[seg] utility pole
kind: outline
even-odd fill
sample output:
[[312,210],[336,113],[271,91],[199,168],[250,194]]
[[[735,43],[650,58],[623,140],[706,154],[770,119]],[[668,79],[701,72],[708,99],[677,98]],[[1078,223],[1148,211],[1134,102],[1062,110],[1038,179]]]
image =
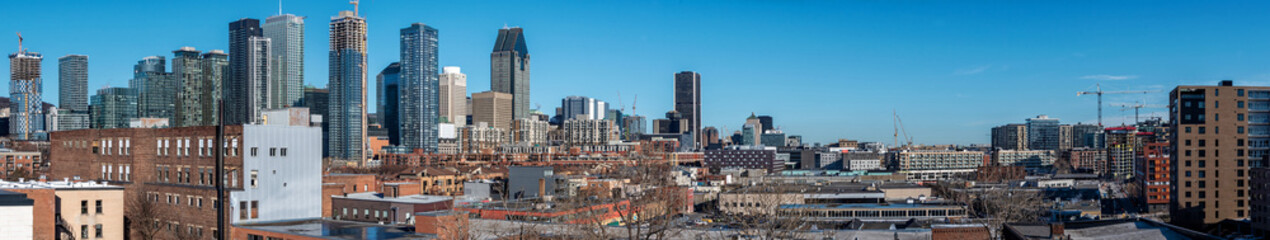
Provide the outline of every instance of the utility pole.
[[223,99],[217,101],[217,116],[216,139],[214,149],[216,150],[215,161],[216,168],[215,171],[215,186],[217,198],[216,204],[217,216],[217,239],[228,239],[225,223],[227,217],[225,208],[227,200],[224,194],[224,157],[226,153],[224,137],[224,127],[223,114],[224,110]]

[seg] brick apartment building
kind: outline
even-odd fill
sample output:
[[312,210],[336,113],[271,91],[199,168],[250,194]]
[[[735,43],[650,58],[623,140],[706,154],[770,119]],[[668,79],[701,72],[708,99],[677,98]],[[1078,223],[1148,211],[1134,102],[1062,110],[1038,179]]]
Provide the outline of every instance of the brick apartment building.
[[1270,148],[1270,87],[1233,86],[1232,81],[1226,80],[1215,86],[1178,86],[1170,92],[1170,117],[1169,130],[1172,179],[1170,183],[1175,189],[1171,192],[1170,215],[1176,225],[1195,229],[1203,229],[1227,219],[1249,219],[1249,184],[1248,171],[1250,167],[1258,167]]
[[1137,180],[1140,186],[1142,186],[1137,194],[1145,203],[1150,213],[1167,212],[1170,199],[1170,190],[1169,179],[1171,179],[1170,168],[1170,156],[1168,151],[1169,143],[1165,142],[1146,143],[1140,152],[1135,165]]
[[[53,153],[50,157],[52,177],[102,181],[124,186],[127,198],[154,202],[160,214],[152,220],[167,233],[184,238],[211,239],[216,229],[216,194],[214,186],[215,155],[214,144],[216,126],[154,129],[89,129],[53,132],[50,138]],[[321,130],[306,123],[293,125],[285,123],[225,126],[224,152],[226,196],[230,197],[227,213],[229,223],[234,224],[321,217]],[[133,223],[147,219],[128,219]]]

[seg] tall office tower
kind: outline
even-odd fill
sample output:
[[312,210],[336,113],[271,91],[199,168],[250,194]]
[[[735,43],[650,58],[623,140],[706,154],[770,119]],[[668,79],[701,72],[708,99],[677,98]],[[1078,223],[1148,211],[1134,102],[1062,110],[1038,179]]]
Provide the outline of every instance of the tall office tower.
[[713,146],[714,149],[720,147],[719,130],[714,127],[705,127],[702,131],[703,139],[706,140],[702,142],[703,148]]
[[1008,124],[992,128],[991,133],[991,144],[994,149],[1015,150],[1028,150],[1028,130],[1026,125],[1022,124]]
[[274,87],[277,87],[271,79],[273,56],[272,58],[271,39],[262,37],[251,37],[248,42],[249,50],[245,58],[249,60],[246,68],[247,72],[247,105],[243,107],[225,106],[231,108],[242,110],[239,114],[246,114],[237,116],[247,121],[240,123],[258,123],[262,121],[262,113],[273,106]]
[[202,83],[203,85],[200,92],[203,101],[199,103],[203,122],[199,125],[207,126],[212,125],[217,125],[219,121],[218,111],[219,107],[218,103],[222,101],[223,93],[223,84],[228,77],[230,66],[228,54],[220,50],[211,50],[201,55],[201,65],[203,77]]
[[400,63],[394,62],[381,71],[376,77],[377,87],[377,103],[378,107],[377,112],[384,128],[388,131],[389,140],[391,145],[401,145],[400,136],[399,112],[400,88]]
[[491,90],[495,92],[507,93],[513,95],[513,103],[512,114],[508,120],[529,117],[530,85],[530,59],[522,28],[501,28],[491,55]]
[[[684,119],[688,120],[688,130],[684,132],[690,132],[695,135],[700,135],[701,121],[701,97],[700,74],[690,71],[684,71],[675,74],[674,95],[675,111],[681,113]],[[757,131],[756,135],[761,135],[762,129],[766,129],[771,127],[760,124],[755,126],[761,127]],[[692,146],[700,146],[701,138],[693,138]]]
[[439,90],[438,33],[437,29],[420,23],[415,23],[400,30],[401,100],[399,108],[400,119],[401,145],[409,149],[421,149],[425,152],[431,153],[436,152],[438,140],[438,126],[440,94]]
[[[1211,226],[1227,219],[1244,219],[1248,217],[1248,179],[1246,172],[1250,168],[1262,167],[1270,147],[1270,113],[1270,87],[1234,86],[1232,81],[1224,80],[1217,86],[1178,86],[1170,92],[1169,130],[1172,161],[1170,165],[1173,171],[1170,213],[1175,222],[1188,227]],[[1263,223],[1267,219],[1254,220],[1254,225]]]
[[603,101],[596,99],[583,96],[568,96],[562,100],[561,110],[562,108],[562,120],[576,119],[580,118],[585,119],[597,120],[606,118],[608,108],[608,104]]
[[14,140],[46,140],[46,134],[43,127],[44,123],[42,108],[42,88],[41,67],[42,55],[35,52],[28,52],[21,48],[21,38],[18,52],[9,55],[10,63],[10,90],[9,137]]
[[58,108],[68,110],[74,112],[88,112],[87,90],[88,70],[88,56],[71,54],[59,58],[59,101]]
[[510,126],[512,110],[514,98],[512,94],[490,91],[472,94],[472,124],[484,122],[490,127],[508,130]]
[[[229,23],[229,47],[230,61],[229,74],[223,83],[223,90],[225,105],[225,123],[231,125],[248,123],[252,122],[251,114],[256,107],[257,102],[256,94],[258,77],[257,69],[252,68],[259,65],[260,56],[256,47],[258,39],[264,36],[258,19],[242,18],[242,19]],[[271,60],[266,58],[266,62]]]
[[449,122],[461,127],[466,125],[466,97],[467,93],[466,84],[466,75],[461,72],[459,67],[455,66],[445,66],[439,78],[440,84],[440,108],[439,106],[440,116],[445,118]]
[[138,96],[136,90],[129,88],[112,87],[98,90],[97,94],[92,97],[91,127],[100,129],[117,128],[128,128],[131,120],[137,117]]
[[134,77],[129,82],[129,88],[135,89],[138,94],[138,117],[145,118],[164,118],[174,121],[178,91],[178,82],[173,75],[166,72],[166,59],[161,56],[151,56],[140,59],[134,67]]
[[1061,134],[1059,119],[1054,118],[1050,118],[1046,115],[1040,115],[1035,118],[1031,118],[1027,119],[1028,143],[1027,148],[1034,150],[1060,150]]
[[1101,133],[1102,133],[1103,128],[1094,124],[1076,124],[1072,126],[1072,141],[1073,148],[1081,148],[1079,147],[1100,149],[1105,147],[1103,143],[1104,137]]
[[296,105],[303,96],[304,60],[304,17],[288,14],[282,14],[266,18],[263,28],[263,36],[271,40],[271,55],[273,59],[270,88],[271,109],[282,108]]
[[758,116],[759,120],[762,125],[763,129],[761,129],[765,132],[774,128],[773,122],[773,118],[771,116],[765,115],[760,115],[762,116]]
[[360,161],[364,159],[364,142],[366,138],[366,105],[367,65],[366,48],[367,38],[366,34],[367,22],[353,11],[340,11],[338,15],[331,18],[330,24],[329,79],[328,85],[330,98],[328,116],[324,118],[327,122],[329,135],[329,156],[338,159]]
[[1137,144],[1137,132],[1135,127],[1129,126],[1106,128],[1108,169],[1111,176],[1117,179],[1129,179],[1133,178],[1134,174],[1133,164],[1136,157]]

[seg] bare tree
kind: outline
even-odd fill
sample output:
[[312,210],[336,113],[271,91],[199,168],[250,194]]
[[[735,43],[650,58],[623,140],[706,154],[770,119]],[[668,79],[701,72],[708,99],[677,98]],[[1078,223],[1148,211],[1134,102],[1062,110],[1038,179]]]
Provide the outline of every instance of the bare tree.
[[800,239],[808,237],[804,232],[809,215],[803,211],[781,209],[781,205],[795,202],[795,194],[800,186],[796,186],[785,184],[772,184],[753,186],[735,190],[735,194],[726,201],[721,195],[720,204],[736,204],[736,206],[719,206],[722,212],[719,216],[732,230],[724,232],[732,236],[722,236],[726,238],[740,237],[745,238],[774,239]]
[[143,186],[139,186],[132,193],[134,196],[128,198],[128,202],[126,203],[125,216],[133,234],[139,239],[147,240],[161,238],[160,234],[163,229],[156,223],[164,213],[155,195],[151,195],[148,187]]
[[993,236],[1001,237],[1000,227],[1005,223],[1024,222],[1034,222],[1040,220],[1039,216],[1047,209],[1039,191],[1008,187],[1003,188],[977,189],[979,191],[966,191],[967,195],[959,198],[966,200],[968,213],[972,214],[972,219],[989,226]]

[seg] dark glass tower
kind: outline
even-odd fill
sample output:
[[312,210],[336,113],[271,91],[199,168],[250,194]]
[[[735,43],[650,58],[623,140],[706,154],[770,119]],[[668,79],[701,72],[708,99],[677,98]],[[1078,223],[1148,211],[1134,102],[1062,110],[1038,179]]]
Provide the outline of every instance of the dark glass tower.
[[528,52],[522,28],[505,28],[500,30],[491,57],[491,91],[512,94],[512,120],[529,117],[530,83],[530,56]]
[[239,20],[229,23],[229,74],[224,83],[223,96],[226,105],[225,110],[225,123],[229,125],[249,123],[252,118],[250,108],[256,106],[252,100],[252,82],[251,57],[256,54],[251,54],[253,42],[252,37],[263,38],[263,33],[258,19],[244,18]]
[[682,115],[682,118],[688,120],[688,130],[682,132],[688,132],[694,135],[693,144],[694,148],[700,146],[701,140],[700,127],[701,129],[701,101],[700,74],[690,71],[684,71],[675,74],[674,95],[675,111]]
[[390,144],[395,145],[400,145],[400,133],[399,116],[398,112],[400,99],[400,64],[394,62],[380,72],[377,76],[378,90],[377,98],[379,107],[378,112],[383,127],[387,129]]

